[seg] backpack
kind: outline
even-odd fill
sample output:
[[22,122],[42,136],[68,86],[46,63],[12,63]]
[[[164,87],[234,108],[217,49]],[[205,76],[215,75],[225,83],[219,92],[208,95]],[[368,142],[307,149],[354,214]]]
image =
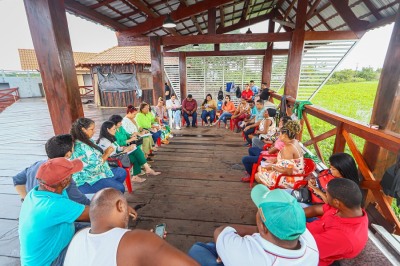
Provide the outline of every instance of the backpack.
[[220,102],[221,101],[224,99],[223,90],[222,92],[222,87],[220,87],[220,90],[218,92],[217,98]]
[[236,88],[236,98],[241,98],[241,93],[242,95],[240,87],[238,85]]

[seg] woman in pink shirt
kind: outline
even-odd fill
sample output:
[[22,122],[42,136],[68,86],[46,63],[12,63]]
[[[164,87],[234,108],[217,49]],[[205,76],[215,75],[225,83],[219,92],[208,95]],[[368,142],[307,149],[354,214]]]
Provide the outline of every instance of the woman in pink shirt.
[[212,126],[216,125],[218,122],[222,120],[225,124],[225,128],[228,129],[227,123],[227,119],[230,119],[235,111],[236,109],[234,103],[232,102],[231,101],[230,95],[226,95],[224,104],[222,105],[222,109],[223,113],[221,115],[218,120],[213,123]]

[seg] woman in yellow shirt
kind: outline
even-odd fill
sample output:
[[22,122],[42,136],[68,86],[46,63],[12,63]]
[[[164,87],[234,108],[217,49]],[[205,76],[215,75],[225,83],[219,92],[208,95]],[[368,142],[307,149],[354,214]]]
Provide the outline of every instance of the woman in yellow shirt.
[[[214,99],[213,101],[211,94],[207,94],[206,98],[203,103],[201,107],[203,111],[202,112],[201,117],[205,124],[205,126],[211,126],[211,123],[214,121],[216,112],[217,105],[215,101]],[[209,121],[208,122],[207,117],[209,117]]]

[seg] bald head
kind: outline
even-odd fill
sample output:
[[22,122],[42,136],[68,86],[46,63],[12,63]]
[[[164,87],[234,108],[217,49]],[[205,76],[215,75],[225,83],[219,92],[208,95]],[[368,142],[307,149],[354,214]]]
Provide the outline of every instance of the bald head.
[[95,224],[100,223],[107,226],[123,227],[127,227],[128,223],[129,216],[127,207],[128,205],[126,200],[121,192],[113,188],[107,188],[101,190],[95,194],[91,201],[89,214],[92,225]]

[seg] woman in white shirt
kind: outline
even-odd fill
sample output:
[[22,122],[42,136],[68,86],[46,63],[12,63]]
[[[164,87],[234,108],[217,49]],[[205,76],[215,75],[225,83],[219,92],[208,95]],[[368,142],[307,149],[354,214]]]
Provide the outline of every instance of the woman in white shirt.
[[174,122],[176,126],[175,128],[179,130],[180,129],[181,113],[181,105],[178,99],[176,99],[176,95],[172,93],[171,98],[172,99],[167,100],[166,105],[166,109],[168,110],[170,127],[172,129],[173,127]]
[[[145,130],[139,131],[140,128],[138,127],[136,123],[135,118],[138,112],[137,108],[136,108],[131,105],[130,104],[127,108],[126,114],[122,121],[122,126],[128,133],[133,135],[134,136],[142,136],[148,133],[150,133],[149,132]],[[154,142],[150,134],[149,136],[143,137],[143,144],[141,145],[142,149],[145,154],[146,157],[151,156],[152,156],[151,152],[152,150],[156,151],[156,148],[153,148]]]

